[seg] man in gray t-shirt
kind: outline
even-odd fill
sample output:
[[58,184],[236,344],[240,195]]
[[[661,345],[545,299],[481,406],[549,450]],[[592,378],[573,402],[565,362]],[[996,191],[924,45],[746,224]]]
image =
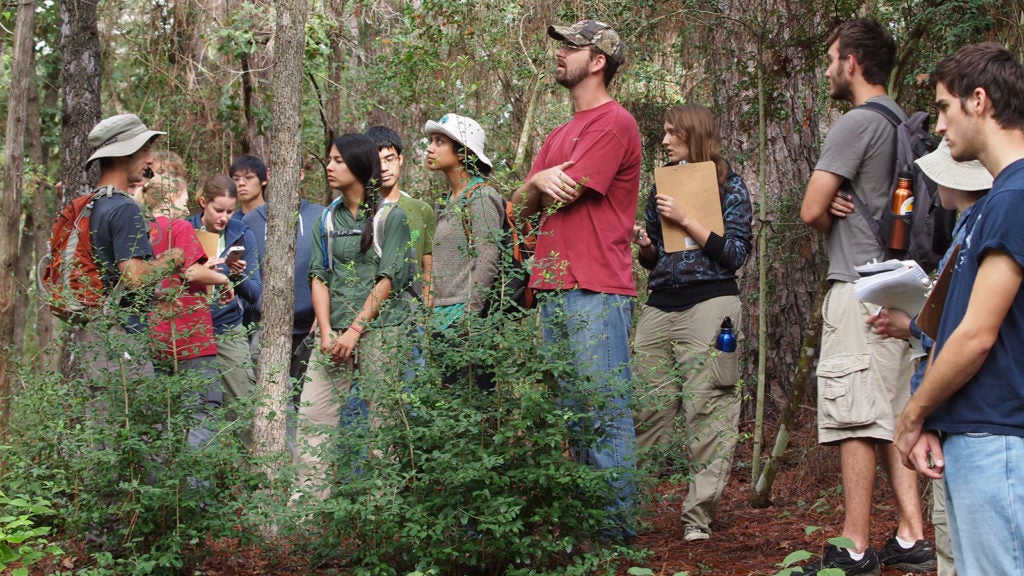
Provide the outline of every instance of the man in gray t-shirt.
[[[851,284],[858,278],[855,267],[885,254],[867,219],[880,219],[888,204],[895,165],[895,133],[891,124],[879,112],[857,107],[837,120],[825,139],[820,159],[808,183],[800,214],[805,223],[828,236],[830,287],[821,311],[824,319],[818,368],[818,428],[820,444],[839,445],[846,512],[841,535],[850,539],[855,547],[848,550],[829,545],[821,558],[802,568],[805,575],[826,568],[839,568],[846,574],[877,574],[882,563],[914,571],[934,569],[934,551],[925,537],[916,473],[902,466],[892,441],[895,421],[909,397],[909,380],[912,370],[908,343],[875,335],[865,321],[878,308],[855,300]],[[826,74],[833,99],[848,101],[856,107],[868,101],[881,103],[905,119],[905,114],[886,93],[885,85],[895,59],[895,44],[890,34],[873,19],[850,20],[836,28],[827,42],[829,63]],[[870,518],[876,464],[879,458],[888,469],[899,516],[896,533],[878,554],[871,549]],[[855,211],[853,197],[871,214]]]
[[[839,118],[828,131],[815,172],[823,171],[841,178],[840,192],[853,195],[871,211],[867,216],[879,221],[888,207],[890,191],[895,163],[893,141],[893,126],[880,114],[869,109],[855,108]],[[866,219],[859,214],[848,217],[833,218],[831,229],[827,231],[829,258],[828,279],[853,283],[858,277],[855,267],[875,259],[883,259],[884,253]],[[883,93],[866,100],[880,103],[896,112],[899,117],[905,118],[905,114],[891,98]]]

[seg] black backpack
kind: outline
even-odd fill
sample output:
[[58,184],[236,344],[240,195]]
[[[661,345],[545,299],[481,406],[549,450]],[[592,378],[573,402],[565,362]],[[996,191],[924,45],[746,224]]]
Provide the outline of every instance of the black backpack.
[[[880,222],[866,215],[870,227],[889,258],[916,260],[926,272],[931,272],[936,269],[939,261],[952,242],[956,212],[942,207],[936,185],[915,165],[915,160],[935,150],[938,143],[929,130],[929,115],[924,112],[915,112],[904,121],[891,109],[879,102],[867,102],[858,107],[878,113],[892,124],[895,130],[896,164],[889,190],[890,194],[896,187],[901,172],[911,174],[914,206],[910,222],[910,239],[907,251],[895,251],[888,248],[885,239],[889,237],[897,217],[887,205]],[[871,214],[854,196],[857,211],[865,215]]]

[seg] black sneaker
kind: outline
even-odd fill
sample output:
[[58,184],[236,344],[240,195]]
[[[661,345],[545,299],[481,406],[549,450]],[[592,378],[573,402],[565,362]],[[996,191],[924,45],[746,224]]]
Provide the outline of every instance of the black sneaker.
[[895,537],[889,539],[885,546],[878,555],[881,563],[895,568],[902,572],[911,572],[915,573],[932,572],[936,571],[936,555],[932,544],[927,540],[917,540],[910,549],[905,549],[900,546]]
[[853,560],[846,549],[829,544],[825,549],[823,557],[797,568],[800,572],[794,574],[815,575],[821,570],[828,568],[836,568],[842,570],[846,576],[860,575],[879,576],[881,572],[881,567],[878,556],[869,546],[862,559],[858,561]]

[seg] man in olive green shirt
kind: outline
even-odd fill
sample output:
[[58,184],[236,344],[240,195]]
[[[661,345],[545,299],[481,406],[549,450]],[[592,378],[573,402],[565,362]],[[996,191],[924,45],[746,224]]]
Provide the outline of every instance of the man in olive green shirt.
[[[430,285],[432,266],[432,253],[433,239],[436,225],[434,212],[430,204],[415,198],[400,190],[399,181],[404,160],[402,139],[395,131],[387,127],[378,125],[368,129],[365,134],[375,142],[379,150],[381,169],[381,195],[383,202],[396,202],[407,217],[418,266],[418,280],[424,288]],[[429,290],[422,290],[424,298],[428,298]]]

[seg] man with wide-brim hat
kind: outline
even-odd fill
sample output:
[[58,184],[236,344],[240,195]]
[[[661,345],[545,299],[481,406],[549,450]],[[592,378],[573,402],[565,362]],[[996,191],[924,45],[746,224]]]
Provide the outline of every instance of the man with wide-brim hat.
[[129,286],[139,286],[157,270],[164,270],[181,260],[181,251],[177,249],[168,250],[155,260],[149,240],[149,226],[144,217],[141,207],[126,194],[130,187],[145,180],[151,172],[152,157],[149,150],[154,140],[165,132],[150,130],[135,114],[120,114],[103,120],[90,131],[87,142],[95,149],[86,164],[99,160],[100,174],[97,190],[104,192],[97,195],[91,219],[92,244],[96,261],[101,263],[104,286],[110,290],[122,280]]
[[154,285],[160,279],[180,269],[183,256],[181,249],[170,249],[155,259],[150,241],[150,226],[140,205],[126,192],[131,185],[144,181],[151,164],[150,146],[155,138],[165,133],[149,130],[134,114],[122,114],[102,120],[89,132],[88,143],[94,149],[86,164],[100,161],[100,178],[93,195],[89,224],[93,258],[100,268],[104,294],[103,305],[86,310],[70,332],[68,339],[70,353],[69,364],[73,373],[89,383],[90,402],[97,402],[100,407],[93,411],[92,425],[105,428],[105,401],[100,393],[109,382],[125,378],[134,379],[153,376],[154,372],[148,352],[148,344],[139,336],[146,331],[142,321],[151,302],[137,289]]
[[[609,521],[602,535],[612,541],[629,542],[635,534],[634,425],[630,409],[631,383],[629,339],[636,288],[632,275],[631,237],[639,193],[642,143],[634,117],[609,95],[608,86],[626,55],[619,34],[607,23],[585,19],[570,26],[549,26],[546,34],[561,43],[556,53],[555,81],[569,90],[574,106],[573,119],[551,132],[537,155],[527,179],[512,197],[525,217],[543,210],[530,284],[538,292],[545,342],[573,341],[575,372],[563,384],[563,402],[568,406],[598,406],[587,415],[600,423],[601,437],[579,451],[576,457],[596,468],[610,471]],[[596,393],[603,398],[588,404],[583,403]],[[587,381],[587,391],[578,385]]]

